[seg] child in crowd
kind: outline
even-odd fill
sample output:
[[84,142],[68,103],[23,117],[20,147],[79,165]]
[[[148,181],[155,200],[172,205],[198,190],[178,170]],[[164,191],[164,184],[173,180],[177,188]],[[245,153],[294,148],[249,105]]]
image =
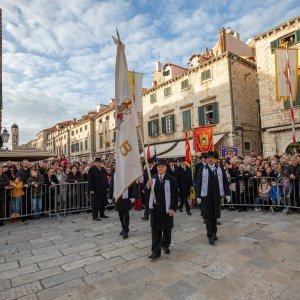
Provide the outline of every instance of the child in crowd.
[[10,187],[12,187],[12,210],[11,219],[15,219],[20,217],[21,209],[21,201],[23,194],[24,196],[23,187],[23,183],[22,178],[21,176],[17,176],[15,180],[11,181],[10,182]]
[[266,211],[268,210],[269,198],[269,193],[271,189],[271,187],[269,183],[265,177],[262,177],[259,186],[259,197],[262,202],[263,206],[264,204],[264,209],[262,209]]
[[277,184],[277,181],[274,179],[272,179],[271,184],[271,188],[269,194],[269,198],[270,198],[272,202],[271,210],[273,213],[274,209],[273,206],[277,206],[280,205],[280,202],[283,197],[282,192],[280,188]]

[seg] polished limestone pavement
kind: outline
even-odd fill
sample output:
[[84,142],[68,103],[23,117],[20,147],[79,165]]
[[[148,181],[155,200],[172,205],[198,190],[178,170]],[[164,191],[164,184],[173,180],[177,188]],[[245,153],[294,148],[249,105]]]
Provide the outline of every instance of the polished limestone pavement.
[[183,212],[176,215],[170,256],[163,253],[160,259],[153,261],[148,259],[151,244],[149,223],[141,220],[142,212],[131,211],[131,221],[129,239],[125,240],[119,235],[120,229],[118,217],[116,211],[107,211],[110,218],[97,222],[92,222],[90,214],[69,215],[65,218],[48,218],[8,224],[0,228],[0,300],[19,299],[41,299],[45,300],[56,299],[70,300],[107,299],[234,299],[300,299],[300,214],[286,215],[279,213],[274,214],[249,211],[243,213],[223,211],[218,235],[219,239],[215,246],[209,246],[205,233],[205,227],[198,210],[192,210],[192,217]]

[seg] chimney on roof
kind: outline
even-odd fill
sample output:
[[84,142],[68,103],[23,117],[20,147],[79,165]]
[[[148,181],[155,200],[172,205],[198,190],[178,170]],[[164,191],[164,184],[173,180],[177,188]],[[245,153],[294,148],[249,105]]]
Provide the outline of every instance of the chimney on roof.
[[221,53],[225,52],[226,50],[226,46],[225,33],[225,29],[223,26],[220,30],[220,49]]
[[73,118],[73,123],[76,123],[76,118]]

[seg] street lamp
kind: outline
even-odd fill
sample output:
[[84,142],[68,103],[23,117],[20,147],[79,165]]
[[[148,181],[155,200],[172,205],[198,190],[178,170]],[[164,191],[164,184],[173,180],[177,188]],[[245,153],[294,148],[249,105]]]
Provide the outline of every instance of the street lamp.
[[0,147],[2,148],[4,143],[7,143],[9,139],[10,135],[5,127],[4,129],[3,127],[3,130],[1,134],[0,135]]

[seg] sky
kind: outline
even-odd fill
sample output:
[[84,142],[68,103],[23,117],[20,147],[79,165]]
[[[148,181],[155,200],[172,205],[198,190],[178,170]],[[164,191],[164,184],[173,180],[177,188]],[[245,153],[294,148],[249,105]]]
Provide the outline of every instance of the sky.
[[80,117],[100,104],[107,104],[114,95],[114,72],[116,48],[112,38],[118,28],[121,38],[126,45],[126,52],[129,69],[144,73],[143,87],[150,87],[152,73],[159,56],[162,63],[173,63],[186,67],[188,58],[194,53],[203,53],[206,47],[211,48],[218,39],[220,27],[228,27],[240,33],[240,37],[244,41],[300,14],[300,2],[296,0],[254,0],[250,1],[226,0],[159,0],[113,0],[109,1],[89,0],[0,0],[2,11],[3,53],[3,126],[9,128],[15,122],[19,127],[21,144],[34,138],[40,130],[53,126],[58,122]]

